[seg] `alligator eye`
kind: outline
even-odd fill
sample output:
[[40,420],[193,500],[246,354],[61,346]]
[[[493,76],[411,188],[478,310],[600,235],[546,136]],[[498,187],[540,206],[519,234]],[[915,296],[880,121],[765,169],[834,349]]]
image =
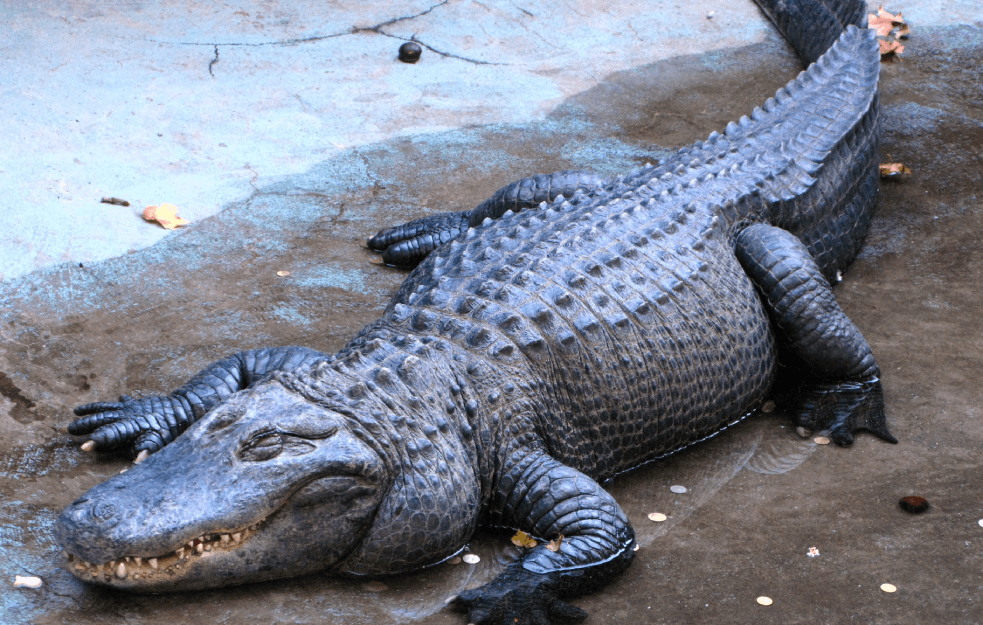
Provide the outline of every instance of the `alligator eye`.
[[279,455],[283,448],[283,440],[279,433],[275,432],[268,432],[252,438],[245,443],[239,453],[241,459],[248,461],[264,461],[269,460]]
[[301,437],[275,432],[264,432],[247,441],[238,454],[242,460],[257,462],[269,460],[281,455],[288,456],[294,456],[306,454],[316,449],[315,445]]

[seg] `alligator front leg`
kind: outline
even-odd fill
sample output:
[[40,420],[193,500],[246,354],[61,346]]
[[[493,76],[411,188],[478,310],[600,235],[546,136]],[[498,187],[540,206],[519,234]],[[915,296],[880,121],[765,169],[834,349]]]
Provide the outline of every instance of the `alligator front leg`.
[[799,392],[792,412],[798,425],[813,430],[829,430],[831,439],[840,446],[852,444],[855,431],[866,430],[889,442],[898,442],[887,430],[879,371],[870,348],[860,331],[837,304],[831,288],[805,246],[793,235],[783,229],[757,223],[745,229],[736,238],[736,254],[744,269],[763,295],[772,320],[792,352],[816,379]]
[[614,499],[593,480],[582,473],[558,462],[544,452],[536,451],[528,454],[504,469],[491,519],[504,526],[518,528],[532,535],[551,542],[538,545],[487,585],[463,593],[453,601],[454,608],[467,613],[468,622],[478,624],[522,624],[547,625],[554,619],[578,620],[587,616],[584,611],[567,603],[562,599],[603,585],[630,565],[633,555],[634,533],[626,516]]
[[278,347],[252,350],[230,356],[210,365],[195,376],[186,384],[169,395],[138,399],[122,396],[119,402],[98,402],[77,407],[73,412],[82,418],[73,421],[68,427],[68,433],[75,435],[89,435],[89,441],[82,446],[87,449],[104,450],[126,449],[134,458],[143,452],[154,453],[169,443],[214,407],[237,391],[247,388],[273,371],[290,370],[325,357],[319,352],[305,347]]
[[442,213],[412,221],[402,225],[382,230],[366,242],[370,248],[382,252],[382,259],[386,264],[401,267],[412,267],[419,263],[432,251],[441,245],[448,242],[469,228],[478,226],[486,219],[497,219],[510,210],[514,212],[552,201],[560,195],[570,198],[578,191],[591,191],[604,184],[605,180],[593,172],[576,170],[565,170],[548,174],[542,174],[521,179],[498,190],[490,198],[474,209],[466,211]]

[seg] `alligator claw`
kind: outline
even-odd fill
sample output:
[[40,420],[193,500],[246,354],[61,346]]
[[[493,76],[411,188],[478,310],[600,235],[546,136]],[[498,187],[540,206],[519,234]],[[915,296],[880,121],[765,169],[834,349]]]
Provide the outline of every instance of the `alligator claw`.
[[850,446],[854,441],[854,434],[859,431],[868,431],[889,443],[898,443],[897,439],[887,430],[882,388],[879,379],[873,378],[865,381],[855,382],[821,383],[807,386],[796,395],[791,410],[795,425],[812,431],[828,431],[830,440],[840,446]]
[[480,625],[550,625],[557,622],[579,621],[587,618],[587,612],[557,597],[550,576],[528,572],[519,566],[509,568],[493,581],[483,586],[462,593],[449,603],[453,610],[465,613],[469,624]]
[[185,406],[181,399],[173,396],[160,396],[136,400],[123,395],[120,402],[98,402],[77,407],[73,412],[80,417],[67,426],[71,435],[88,436],[87,450],[104,451],[126,449],[133,458],[145,451],[151,453],[156,452],[172,440],[189,425],[190,406]]
[[389,265],[408,268],[413,267],[423,260],[429,253],[441,245],[450,241],[469,227],[470,211],[442,213],[422,218],[394,227],[381,230],[375,235],[367,240],[367,244],[370,249],[382,252],[383,261]]

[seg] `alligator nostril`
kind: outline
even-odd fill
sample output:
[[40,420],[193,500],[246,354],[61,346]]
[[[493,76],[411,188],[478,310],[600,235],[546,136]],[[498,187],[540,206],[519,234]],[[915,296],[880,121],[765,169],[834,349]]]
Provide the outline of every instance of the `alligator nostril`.
[[106,502],[98,502],[92,508],[92,515],[97,519],[103,521],[109,520],[116,516],[117,512],[117,508],[114,504]]

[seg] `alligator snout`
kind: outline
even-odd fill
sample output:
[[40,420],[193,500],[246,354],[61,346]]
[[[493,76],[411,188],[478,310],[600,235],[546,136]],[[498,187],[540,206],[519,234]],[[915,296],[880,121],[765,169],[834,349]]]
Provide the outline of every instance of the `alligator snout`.
[[64,512],[62,516],[62,522],[80,526],[95,524],[105,529],[116,525],[123,519],[122,513],[114,503],[106,501],[91,501],[87,498],[80,498],[71,504]]

